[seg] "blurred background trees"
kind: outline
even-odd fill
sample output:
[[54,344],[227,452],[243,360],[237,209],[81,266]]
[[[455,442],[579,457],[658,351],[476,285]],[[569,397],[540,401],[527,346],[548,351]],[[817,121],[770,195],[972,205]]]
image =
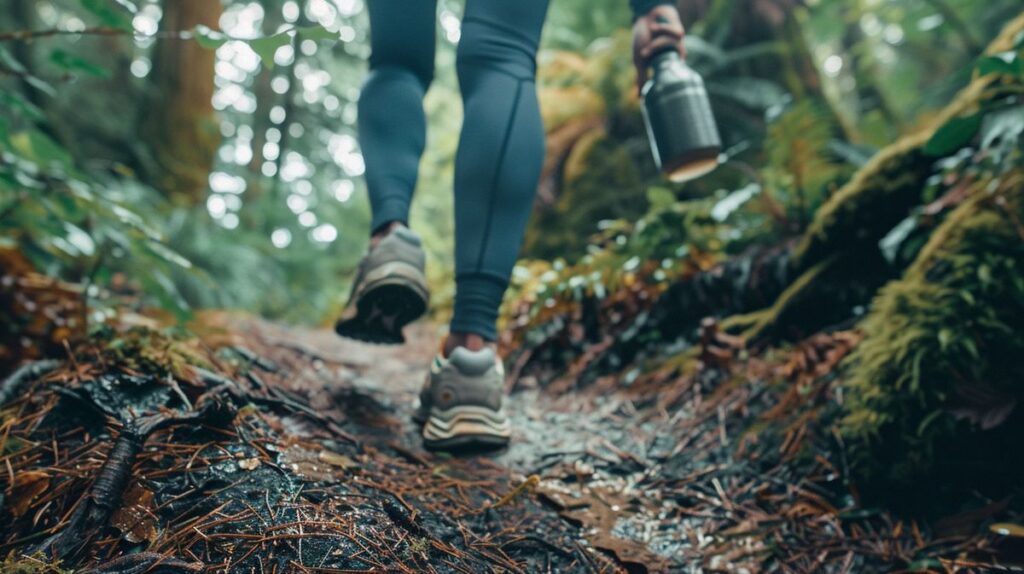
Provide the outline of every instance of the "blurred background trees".
[[[88,282],[94,289],[133,289],[181,314],[202,307],[234,307],[305,322],[327,321],[337,309],[367,230],[367,201],[360,177],[363,167],[354,130],[355,104],[367,57],[367,24],[362,0],[162,1],[139,0],[0,0],[3,39],[0,56],[3,235],[47,274]],[[542,104],[549,136],[549,155],[525,252],[528,257],[580,259],[594,235],[613,220],[636,220],[653,207],[649,197],[689,197],[739,190],[755,199],[744,227],[769,229],[776,239],[799,232],[836,183],[885,143],[919,126],[967,80],[973,59],[1015,8],[1013,1],[921,0],[876,1],[694,0],[681,3],[691,64],[706,76],[731,161],[713,176],[689,186],[667,187],[653,171],[633,89],[626,2],[559,0],[552,5],[541,57]],[[439,8],[438,78],[426,102],[433,129],[412,220],[426,236],[435,263],[431,272],[443,292],[451,263],[451,173],[460,114],[453,68],[462,2],[443,0]]]

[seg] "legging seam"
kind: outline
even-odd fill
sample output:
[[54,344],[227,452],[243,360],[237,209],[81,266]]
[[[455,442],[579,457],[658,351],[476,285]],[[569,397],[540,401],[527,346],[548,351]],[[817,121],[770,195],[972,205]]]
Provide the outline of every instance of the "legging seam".
[[[387,181],[396,184],[400,187],[414,187],[416,182],[408,178],[393,174],[388,174],[381,176],[381,180]],[[387,194],[391,194],[392,193],[384,192]]]
[[476,22],[486,26],[490,26],[503,31],[524,41],[536,51],[537,47],[536,41],[513,27],[500,23],[493,22],[478,16],[464,17],[462,22],[463,26],[467,23]]
[[507,285],[508,281],[507,277],[496,273],[481,270],[479,271],[473,271],[456,274],[455,279],[458,282],[469,280],[481,279],[486,280],[503,287]]
[[418,70],[413,66],[406,63],[392,62],[377,63],[370,61],[369,71],[373,72],[380,75],[386,74],[391,75],[396,75],[400,77],[411,75],[416,82],[426,92],[432,82],[434,73],[433,69],[425,70]]
[[485,67],[489,72],[503,75],[514,79],[520,82],[535,82],[535,76],[520,76],[504,70],[496,68],[493,60],[483,56],[478,57],[466,56],[462,56],[459,62],[460,66],[468,65]]
[[484,256],[489,242],[493,216],[493,206],[501,171],[503,167],[507,151],[519,106],[523,82],[519,79],[516,86],[516,91],[502,143],[499,151],[498,162],[493,175],[488,199],[487,218],[478,258],[475,268],[478,273],[482,269]]

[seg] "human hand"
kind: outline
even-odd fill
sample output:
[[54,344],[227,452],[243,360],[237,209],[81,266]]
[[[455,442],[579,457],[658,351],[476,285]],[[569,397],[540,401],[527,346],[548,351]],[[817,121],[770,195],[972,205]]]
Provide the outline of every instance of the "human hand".
[[653,56],[668,49],[674,49],[678,51],[681,57],[685,57],[685,49],[683,44],[684,30],[677,7],[671,5],[657,5],[646,14],[636,19],[633,26],[633,58],[636,71],[638,92],[641,90],[647,79],[650,62]]

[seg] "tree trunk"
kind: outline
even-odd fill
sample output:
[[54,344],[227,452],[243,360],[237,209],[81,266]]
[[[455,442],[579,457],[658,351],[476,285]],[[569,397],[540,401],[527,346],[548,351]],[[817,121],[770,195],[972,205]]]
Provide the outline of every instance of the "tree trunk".
[[[147,137],[160,171],[150,176],[151,181],[178,203],[195,204],[203,200],[209,174],[220,139],[213,107],[215,52],[201,47],[195,42],[165,36],[159,41],[154,58],[154,96],[147,109]],[[222,10],[220,1],[202,0],[175,0],[165,3],[161,28],[163,32],[190,30],[201,24],[216,29]]]

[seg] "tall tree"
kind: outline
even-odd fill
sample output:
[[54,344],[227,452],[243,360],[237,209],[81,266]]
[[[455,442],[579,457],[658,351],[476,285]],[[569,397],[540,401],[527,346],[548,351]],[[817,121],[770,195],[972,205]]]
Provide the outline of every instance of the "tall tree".
[[174,0],[163,3],[162,34],[154,54],[153,81],[153,96],[146,111],[146,133],[160,172],[151,175],[153,183],[170,195],[174,201],[182,203],[198,203],[202,200],[219,141],[219,132],[215,123],[213,106],[215,52],[201,47],[196,42],[182,41],[173,33],[201,26],[217,29],[222,9],[221,2],[214,0]]

